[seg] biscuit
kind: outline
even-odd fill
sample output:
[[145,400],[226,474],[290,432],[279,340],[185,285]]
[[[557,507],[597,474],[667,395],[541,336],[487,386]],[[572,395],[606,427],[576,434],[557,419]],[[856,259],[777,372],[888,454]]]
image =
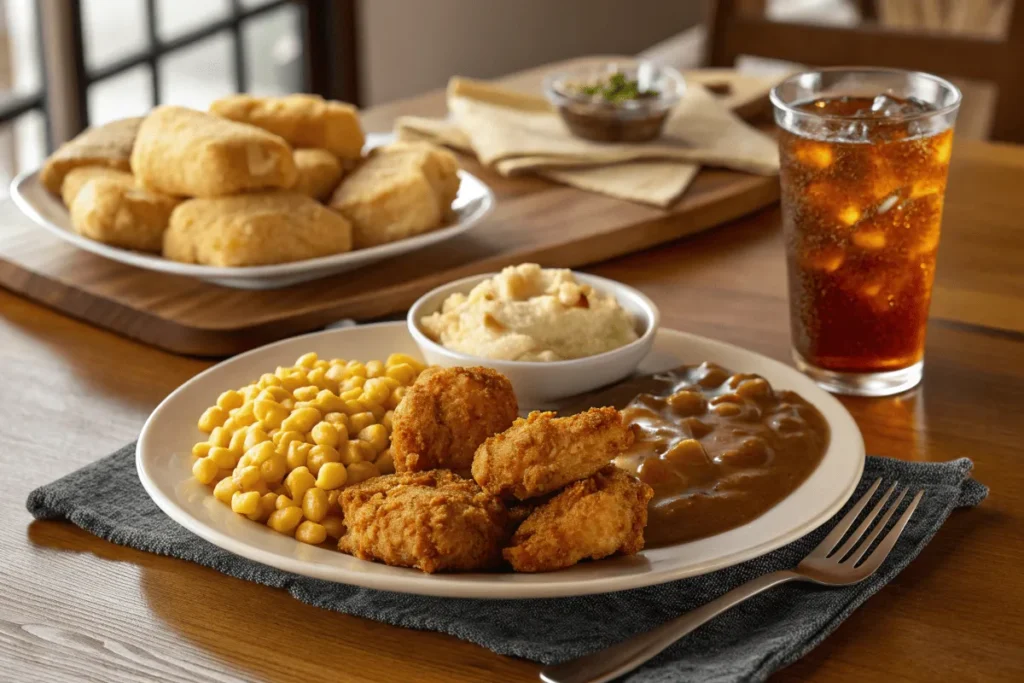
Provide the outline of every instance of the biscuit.
[[148,191],[126,183],[120,178],[109,178],[97,177],[87,181],[76,194],[70,208],[71,220],[74,230],[79,234],[103,243],[127,249],[159,253],[162,247],[163,235],[168,225],[170,215],[179,202],[176,198]]
[[60,146],[45,162],[40,173],[40,179],[47,190],[56,195],[60,195],[64,178],[73,169],[84,166],[101,166],[124,171],[130,171],[129,161],[136,135],[142,121],[142,117],[135,117],[111,122],[100,126],[91,127],[74,138]]
[[230,121],[210,114],[176,106],[162,106],[154,109],[141,124],[131,158],[131,166],[139,182],[147,188],[172,195],[204,197],[214,197],[261,189],[289,188],[294,185],[297,175],[291,149],[283,139],[256,127]]
[[225,118],[254,125],[280,136],[294,147],[326,149],[342,159],[359,159],[365,141],[356,108],[349,104],[324,99],[318,95],[306,94],[296,94],[280,97],[257,97],[241,94],[223,98],[214,102],[210,108],[211,112]]
[[326,199],[338,185],[343,175],[342,165],[338,158],[329,151],[322,149],[299,149],[294,151],[293,156],[298,173],[298,179],[292,190],[321,201]]
[[366,161],[343,180],[332,196],[329,205],[352,222],[355,248],[363,248],[388,243],[436,229],[447,219],[452,201],[458,189],[457,162],[449,152],[428,143],[398,143],[373,150]]
[[131,173],[103,166],[84,166],[70,170],[65,177],[61,186],[61,196],[63,202],[69,209],[78,193],[85,184],[94,179],[101,178],[115,181],[127,188],[135,187],[135,179]]
[[169,228],[164,236],[163,251],[165,257],[176,261],[226,267],[253,266],[297,261],[349,251],[352,246],[352,228],[347,220],[309,197],[290,191],[276,191],[226,197],[193,199],[183,202],[171,215]]

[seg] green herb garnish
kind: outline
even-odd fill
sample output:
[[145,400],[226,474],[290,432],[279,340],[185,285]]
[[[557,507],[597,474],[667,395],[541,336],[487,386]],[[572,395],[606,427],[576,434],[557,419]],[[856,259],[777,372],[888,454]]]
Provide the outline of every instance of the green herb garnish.
[[621,72],[614,72],[606,81],[602,81],[589,85],[578,86],[577,90],[580,94],[592,97],[598,97],[610,103],[619,103],[632,100],[644,99],[657,97],[660,93],[655,89],[640,89],[638,81],[634,79],[629,79]]

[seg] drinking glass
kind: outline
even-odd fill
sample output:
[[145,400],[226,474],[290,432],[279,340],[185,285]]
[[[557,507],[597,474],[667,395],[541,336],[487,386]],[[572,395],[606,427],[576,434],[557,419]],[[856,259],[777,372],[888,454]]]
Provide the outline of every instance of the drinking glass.
[[781,200],[786,247],[793,357],[797,366],[824,388],[836,393],[880,397],[908,390],[921,381],[926,328],[955,119],[962,98],[957,88],[942,78],[919,72],[898,70],[837,68],[795,74],[782,82],[770,92],[776,122],[780,128]]

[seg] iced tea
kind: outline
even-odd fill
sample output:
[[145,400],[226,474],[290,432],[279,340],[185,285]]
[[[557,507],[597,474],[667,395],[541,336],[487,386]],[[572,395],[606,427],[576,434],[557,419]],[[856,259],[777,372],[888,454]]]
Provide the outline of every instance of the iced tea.
[[[828,94],[788,105],[798,115],[804,115],[800,125],[784,126],[780,134],[782,203],[787,249],[792,339],[797,363],[831,389],[847,393],[882,394],[904,389],[919,381],[953,132],[951,123],[933,120],[940,107],[919,98],[888,94]],[[916,367],[916,377],[898,377],[888,385],[884,374]],[[883,379],[871,386],[843,380],[860,375]]]

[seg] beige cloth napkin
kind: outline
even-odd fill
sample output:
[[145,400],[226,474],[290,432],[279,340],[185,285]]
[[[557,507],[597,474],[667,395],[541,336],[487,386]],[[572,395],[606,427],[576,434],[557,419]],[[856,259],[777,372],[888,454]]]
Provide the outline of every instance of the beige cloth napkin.
[[448,86],[449,119],[442,120],[403,116],[395,123],[399,139],[426,139],[474,154],[504,176],[533,173],[589,191],[664,207],[672,203],[692,181],[702,163],[768,175],[778,171],[777,149],[774,140],[745,123],[699,83],[703,78],[691,73],[685,97],[668,118],[662,138],[643,144],[602,144],[573,137],[544,98],[513,91],[485,82],[454,78]]

